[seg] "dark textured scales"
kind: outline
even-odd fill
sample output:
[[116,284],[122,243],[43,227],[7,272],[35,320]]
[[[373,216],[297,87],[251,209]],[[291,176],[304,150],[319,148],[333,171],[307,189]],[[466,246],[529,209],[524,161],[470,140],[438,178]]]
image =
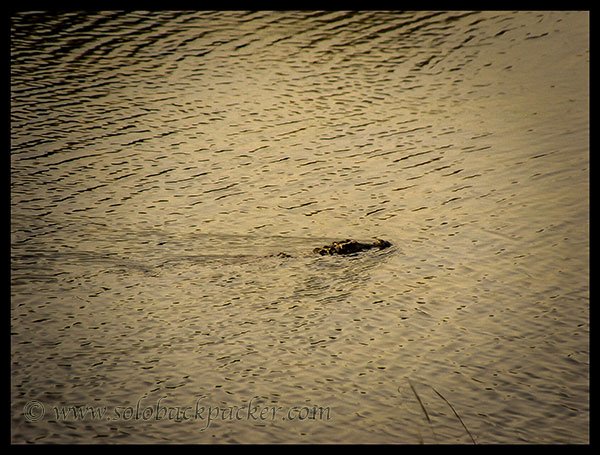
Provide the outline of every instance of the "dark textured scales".
[[[375,248],[383,249],[391,246],[391,243],[385,240],[377,239],[372,243],[360,243],[355,240],[347,239],[345,240],[331,243],[331,244],[315,248],[312,252],[322,255],[348,255]],[[272,257],[291,258],[292,256],[284,252],[281,252],[275,255],[271,255]]]
[[392,245],[387,241],[379,239],[372,243],[362,243],[349,239],[338,242],[334,242],[330,245],[326,245],[320,248],[315,248],[313,252],[323,255],[333,255],[337,254],[342,255],[351,254],[374,248],[384,249]]

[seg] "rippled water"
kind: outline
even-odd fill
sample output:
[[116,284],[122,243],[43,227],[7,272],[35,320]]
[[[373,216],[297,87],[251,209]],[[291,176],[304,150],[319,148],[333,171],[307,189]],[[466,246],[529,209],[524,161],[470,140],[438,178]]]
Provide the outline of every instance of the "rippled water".
[[[472,443],[464,424],[477,443],[589,442],[589,15],[585,12],[225,12],[182,12],[18,13],[11,20],[11,436],[12,442],[297,442]],[[393,248],[346,257],[320,257],[310,250],[339,238],[391,240]],[[211,421],[198,408],[218,409]],[[102,418],[85,410],[107,408]],[[284,250],[291,258],[273,256]]]

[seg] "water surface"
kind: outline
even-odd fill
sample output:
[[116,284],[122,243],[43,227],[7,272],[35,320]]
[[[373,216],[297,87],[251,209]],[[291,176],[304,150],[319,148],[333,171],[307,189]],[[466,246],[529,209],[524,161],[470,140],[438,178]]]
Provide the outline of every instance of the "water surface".
[[[585,12],[166,12],[17,13],[11,21],[11,441],[15,443],[142,443],[283,442],[472,443],[470,437],[440,393],[451,404],[478,443],[589,443],[589,15]],[[347,257],[312,256],[311,248],[348,237],[365,241],[378,237],[391,241],[393,248]],[[209,423],[199,408],[220,409]],[[68,413],[105,407],[104,415]],[[414,387],[432,423],[428,423],[410,384]],[[283,250],[293,258],[272,256]]]

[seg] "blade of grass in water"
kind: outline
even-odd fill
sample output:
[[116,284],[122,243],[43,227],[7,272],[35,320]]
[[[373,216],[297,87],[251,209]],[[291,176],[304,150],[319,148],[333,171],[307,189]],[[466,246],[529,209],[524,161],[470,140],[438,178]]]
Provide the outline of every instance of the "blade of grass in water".
[[[470,437],[474,445],[476,443],[472,435],[457,412],[448,400],[439,392],[432,386],[430,386],[438,395],[439,396],[447,403],[454,413]],[[414,393],[414,388],[413,391]]]
[[410,386],[416,398],[419,403],[428,422],[433,436],[434,436],[434,439],[437,439],[433,430],[433,429],[430,418],[423,403],[422,402],[416,390],[412,384],[409,379],[407,379]]

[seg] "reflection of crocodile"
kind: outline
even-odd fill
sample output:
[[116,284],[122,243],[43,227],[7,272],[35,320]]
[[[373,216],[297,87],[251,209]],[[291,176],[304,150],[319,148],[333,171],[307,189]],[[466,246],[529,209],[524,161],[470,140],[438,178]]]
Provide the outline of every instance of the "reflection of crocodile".
[[[378,239],[372,243],[360,243],[355,240],[347,239],[342,241],[336,242],[320,247],[315,248],[313,252],[322,255],[344,255],[351,254],[374,248],[384,249],[392,245],[390,242],[384,240]],[[293,257],[285,252],[280,252],[275,256],[286,258]]]

